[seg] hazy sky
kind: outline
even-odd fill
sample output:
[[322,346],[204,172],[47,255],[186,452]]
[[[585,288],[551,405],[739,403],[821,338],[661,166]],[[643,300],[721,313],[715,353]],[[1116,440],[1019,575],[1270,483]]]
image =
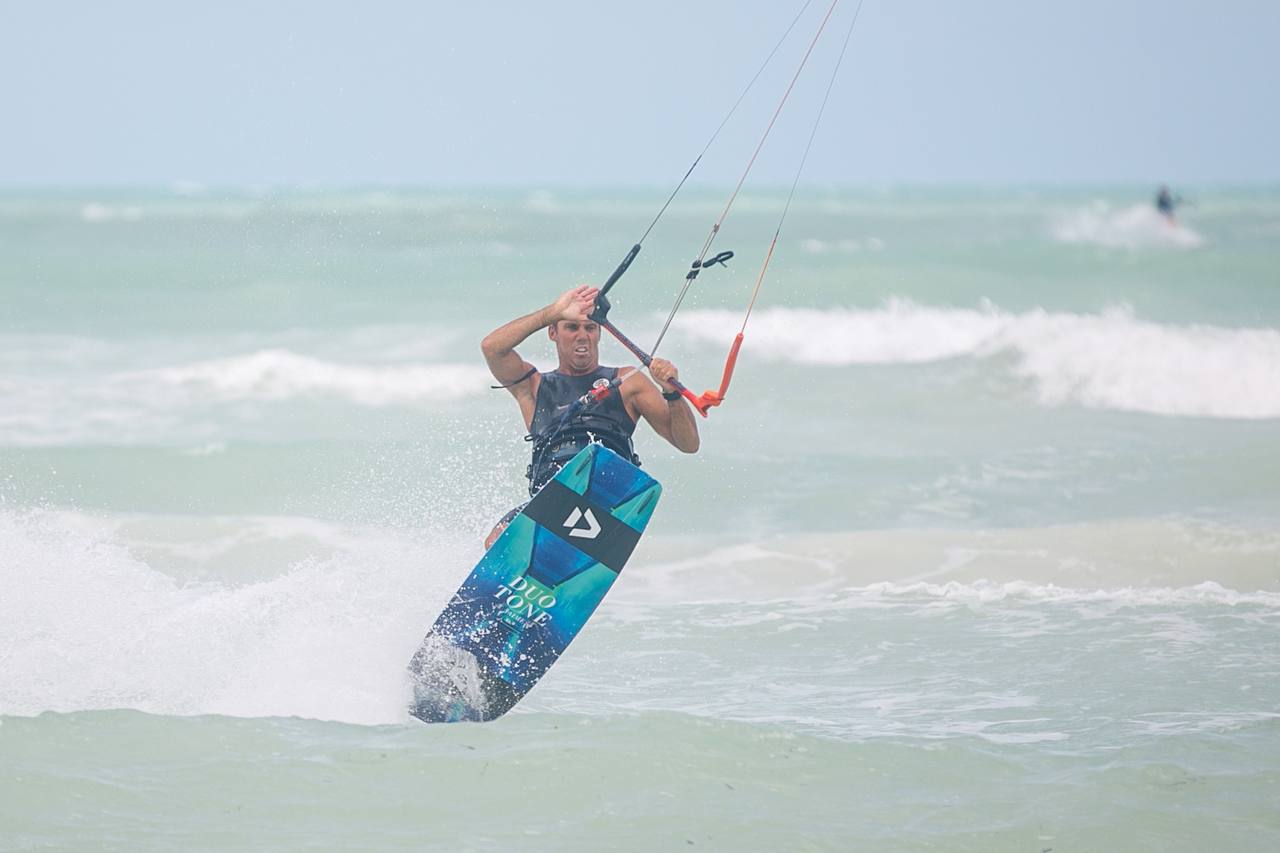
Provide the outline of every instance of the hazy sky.
[[[209,184],[497,184],[666,185],[679,177],[801,6],[803,1],[659,0],[655,2],[403,2],[323,3],[37,2],[0,0],[0,184],[164,184],[181,179]],[[1280,1],[978,0],[866,0],[805,176],[808,183],[862,184],[955,182],[1065,184],[1088,182],[1252,183],[1280,181],[1280,61],[1276,57]],[[703,181],[731,181],[744,162],[829,0],[814,0],[792,38],[699,171]],[[757,168],[760,182],[789,183],[856,0],[840,0],[832,22]]]

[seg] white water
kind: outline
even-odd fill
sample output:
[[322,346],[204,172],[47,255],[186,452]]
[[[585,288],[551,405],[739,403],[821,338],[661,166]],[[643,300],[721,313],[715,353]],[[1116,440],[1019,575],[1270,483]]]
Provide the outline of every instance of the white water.
[[1062,242],[1072,244],[1094,244],[1102,246],[1135,249],[1166,248],[1191,249],[1204,246],[1205,238],[1187,225],[1171,221],[1148,204],[1135,205],[1114,209],[1107,202],[1098,201],[1088,207],[1060,215],[1052,227],[1053,237]]
[[[754,313],[749,327],[747,352],[772,360],[829,367],[860,365],[917,364],[964,358],[982,360],[1010,357],[1008,370],[1030,382],[1037,399],[1046,406],[1075,405],[1161,415],[1253,419],[1280,417],[1280,329],[1157,324],[1137,318],[1131,308],[1117,307],[1095,315],[1036,310],[1015,314],[988,303],[973,309],[933,307],[894,298],[876,309],[831,308],[827,309],[771,308]],[[741,325],[741,315],[731,311],[690,311],[677,318],[678,327],[689,336],[715,344],[731,339]]]

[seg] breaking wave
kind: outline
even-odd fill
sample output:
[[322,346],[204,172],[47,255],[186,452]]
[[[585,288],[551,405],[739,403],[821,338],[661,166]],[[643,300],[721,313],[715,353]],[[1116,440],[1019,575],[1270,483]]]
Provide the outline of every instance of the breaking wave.
[[[1006,312],[989,303],[973,309],[928,307],[896,298],[875,309],[770,309],[752,315],[747,351],[776,361],[829,366],[930,363],[950,359],[1013,356],[1013,372],[1032,383],[1039,402],[1051,406],[1074,404],[1095,408],[1174,416],[1256,419],[1280,417],[1280,329],[1162,324],[1141,320],[1127,307],[1112,308],[1092,315],[1036,310],[1019,313]],[[677,318],[676,324],[687,336],[719,345],[737,333],[742,315],[725,311],[696,311]]]
[[488,373],[476,366],[457,364],[366,366],[347,365],[305,356],[283,349],[268,349],[241,356],[203,361],[181,366],[130,372],[112,378],[118,388],[142,385],[158,386],[228,400],[283,400],[312,397],[336,397],[367,406],[378,406],[458,399],[483,390]]

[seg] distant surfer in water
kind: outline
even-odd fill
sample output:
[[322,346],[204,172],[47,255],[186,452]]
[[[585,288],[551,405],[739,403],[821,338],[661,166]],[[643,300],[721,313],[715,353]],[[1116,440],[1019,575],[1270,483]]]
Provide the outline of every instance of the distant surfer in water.
[[[638,369],[600,366],[598,354],[601,327],[590,319],[599,289],[585,285],[566,291],[554,303],[499,327],[484,338],[481,347],[492,375],[516,400],[533,445],[533,458],[527,472],[532,496],[588,443],[597,442],[638,465],[631,438],[640,416],[670,444],[685,453],[695,453],[701,444],[693,411],[670,382],[678,379],[678,370],[669,360],[654,358],[648,370],[658,386],[638,376]],[[555,344],[559,363],[555,371],[542,373],[516,353],[515,348],[544,327]],[[563,415],[573,403],[593,388],[599,388],[617,382],[616,391],[564,422]],[[524,505],[507,512],[484,540],[488,549]]]
[[1167,220],[1172,225],[1176,224],[1175,208],[1182,202],[1181,197],[1174,196],[1167,185],[1162,185],[1158,191],[1155,200],[1155,207]]

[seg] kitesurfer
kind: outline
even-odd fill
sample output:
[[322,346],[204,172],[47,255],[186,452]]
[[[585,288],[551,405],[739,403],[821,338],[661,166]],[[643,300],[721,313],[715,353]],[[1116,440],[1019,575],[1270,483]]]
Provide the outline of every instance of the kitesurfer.
[[1175,196],[1171,191],[1167,185],[1162,185],[1158,191],[1155,200],[1155,208],[1172,224],[1176,224],[1175,210],[1182,200],[1180,196]]
[[[599,289],[584,284],[565,292],[554,303],[499,327],[484,338],[481,348],[492,375],[516,400],[533,445],[533,458],[527,472],[531,496],[583,447],[595,441],[637,464],[631,437],[641,416],[657,433],[682,452],[695,453],[701,444],[693,411],[671,382],[679,378],[676,366],[666,359],[653,358],[648,369],[657,386],[637,375],[637,369],[601,366],[598,355],[601,327],[591,319]],[[540,372],[514,349],[544,327],[555,344],[559,363],[555,371]],[[614,382],[616,389],[564,422],[564,414],[583,394]],[[524,505],[507,512],[485,539],[486,550]]]

